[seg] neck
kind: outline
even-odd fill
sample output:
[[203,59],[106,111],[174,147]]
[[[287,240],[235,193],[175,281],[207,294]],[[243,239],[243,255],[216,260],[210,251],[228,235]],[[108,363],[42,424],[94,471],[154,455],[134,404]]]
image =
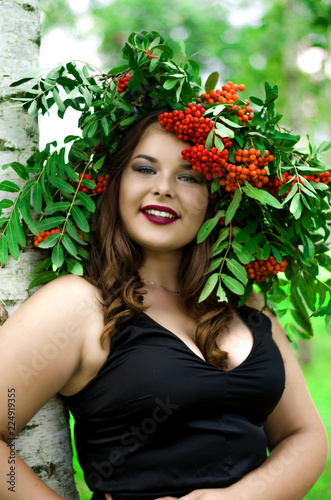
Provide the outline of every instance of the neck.
[[159,284],[170,290],[178,290],[178,273],[182,257],[182,253],[171,253],[165,253],[161,254],[147,253],[145,262],[139,271],[140,277]]

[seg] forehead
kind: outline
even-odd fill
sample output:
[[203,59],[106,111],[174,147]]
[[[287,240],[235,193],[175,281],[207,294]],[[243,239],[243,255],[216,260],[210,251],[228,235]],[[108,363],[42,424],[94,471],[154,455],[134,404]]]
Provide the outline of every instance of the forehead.
[[165,155],[169,159],[179,159],[183,165],[184,164],[191,165],[182,158],[181,152],[190,144],[181,140],[173,133],[164,130],[159,123],[154,123],[146,128],[141,138],[134,151],[133,158],[138,154],[144,153],[157,159],[163,159]]

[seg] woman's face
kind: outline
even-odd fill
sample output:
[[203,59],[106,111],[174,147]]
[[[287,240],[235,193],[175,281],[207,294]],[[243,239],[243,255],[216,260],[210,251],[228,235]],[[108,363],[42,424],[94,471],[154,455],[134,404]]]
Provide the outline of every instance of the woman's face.
[[208,203],[208,194],[206,182],[203,175],[194,171],[189,163],[182,159],[181,151],[189,144],[178,139],[176,135],[165,131],[156,123],[147,128],[133,153],[132,158],[122,174],[119,196],[119,208],[122,221],[131,239],[147,250],[167,252],[181,249],[195,238],[204,220]]

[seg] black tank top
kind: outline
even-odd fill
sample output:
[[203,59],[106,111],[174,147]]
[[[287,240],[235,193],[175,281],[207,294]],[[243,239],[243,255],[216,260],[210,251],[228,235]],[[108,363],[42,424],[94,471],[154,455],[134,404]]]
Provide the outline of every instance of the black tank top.
[[271,323],[268,317],[248,307],[243,307],[238,313],[254,334],[253,348],[247,358],[231,371],[224,371],[201,359],[176,335],[159,324],[145,313],[140,313],[122,325],[121,330],[112,338],[110,354],[96,376],[77,394],[65,398],[75,419],[75,438],[78,456],[88,486],[94,492],[93,500],[104,500],[104,492],[110,492],[114,500],[151,500],[165,496],[181,497],[195,489],[227,487],[263,463],[266,457],[266,438],[262,424],[278,402],[284,389],[285,378],[283,361],[279,351],[271,336]]

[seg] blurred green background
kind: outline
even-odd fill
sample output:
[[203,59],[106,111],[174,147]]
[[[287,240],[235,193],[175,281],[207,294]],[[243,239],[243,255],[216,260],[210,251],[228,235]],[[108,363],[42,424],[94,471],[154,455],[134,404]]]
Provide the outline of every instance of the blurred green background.
[[[48,67],[64,60],[73,59],[83,60],[98,66],[103,73],[121,60],[121,48],[131,31],[159,31],[176,51],[178,38],[185,42],[187,55],[200,63],[203,82],[212,71],[220,72],[219,87],[228,80],[246,84],[245,98],[254,95],[263,97],[265,80],[279,87],[278,111],[284,115],[283,126],[302,136],[301,147],[306,147],[305,137],[308,133],[315,144],[330,139],[331,57],[329,50],[331,39],[331,0],[236,0],[228,1],[206,0],[199,2],[192,0],[62,0],[41,0],[42,22],[41,67]],[[331,356],[331,343],[322,320],[318,318],[314,321],[315,337],[309,341],[297,340],[296,348],[312,397],[331,436],[330,364]],[[331,459],[318,482],[305,498],[309,500],[328,500],[331,496]],[[90,499],[91,495],[84,483],[78,463],[75,456],[76,478],[82,500]],[[330,165],[331,153],[324,156],[324,161]],[[53,129],[49,122],[45,127]],[[50,130],[50,137],[54,134],[54,130]]]

